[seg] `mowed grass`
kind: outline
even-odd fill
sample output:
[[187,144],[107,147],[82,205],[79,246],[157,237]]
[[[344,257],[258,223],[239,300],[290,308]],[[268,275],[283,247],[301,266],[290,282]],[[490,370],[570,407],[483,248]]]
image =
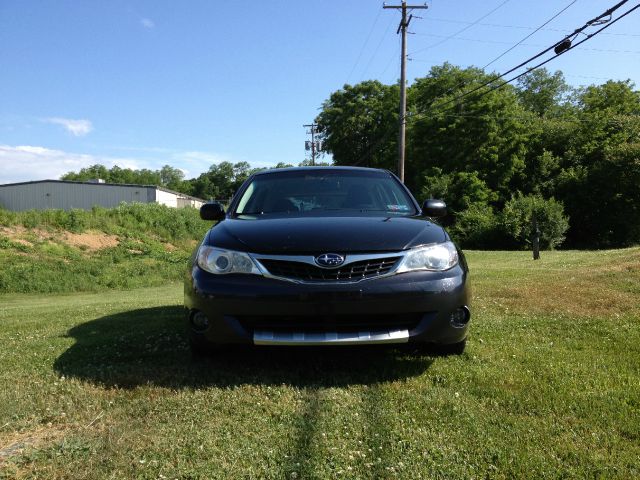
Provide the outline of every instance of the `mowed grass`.
[[136,290],[46,296],[15,294],[0,296],[0,478],[301,478],[640,478],[640,248],[598,252],[544,252],[537,263],[525,252],[468,252],[474,295],[472,328],[466,352],[461,356],[442,357],[399,349],[295,350],[247,350],[199,362],[190,360],[181,313],[181,284]]

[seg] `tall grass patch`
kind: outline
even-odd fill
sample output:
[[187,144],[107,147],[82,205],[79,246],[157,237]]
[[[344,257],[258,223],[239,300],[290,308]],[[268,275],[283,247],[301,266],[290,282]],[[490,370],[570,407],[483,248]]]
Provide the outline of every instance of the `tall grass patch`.
[[124,204],[112,209],[96,207],[89,211],[79,210],[35,210],[24,212],[0,211],[0,292],[44,293],[101,290],[111,288],[121,289],[157,285],[181,280],[192,250],[203,237],[210,224],[201,220],[197,210],[191,208],[175,209],[155,204]]

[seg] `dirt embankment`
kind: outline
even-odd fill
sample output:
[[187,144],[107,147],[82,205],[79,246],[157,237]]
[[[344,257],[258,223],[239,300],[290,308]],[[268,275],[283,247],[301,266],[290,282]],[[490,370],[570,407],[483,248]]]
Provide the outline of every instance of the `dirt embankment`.
[[89,231],[81,233],[66,232],[51,232],[41,229],[28,229],[22,226],[12,226],[10,227],[0,227],[0,235],[7,237],[12,241],[27,246],[33,246],[33,240],[42,241],[53,241],[59,243],[63,243],[89,251],[95,251],[116,246],[120,243],[117,236],[95,231]]

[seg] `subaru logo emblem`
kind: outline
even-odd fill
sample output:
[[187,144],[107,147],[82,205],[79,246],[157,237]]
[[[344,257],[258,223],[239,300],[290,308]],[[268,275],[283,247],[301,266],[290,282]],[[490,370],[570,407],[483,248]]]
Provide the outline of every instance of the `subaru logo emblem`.
[[326,253],[316,257],[315,261],[318,265],[322,267],[331,268],[338,267],[343,264],[345,260],[343,256],[338,254],[332,253]]

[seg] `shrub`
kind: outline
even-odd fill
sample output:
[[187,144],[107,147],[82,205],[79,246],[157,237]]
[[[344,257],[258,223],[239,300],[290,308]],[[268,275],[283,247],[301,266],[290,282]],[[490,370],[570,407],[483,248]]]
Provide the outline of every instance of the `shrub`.
[[494,249],[498,248],[504,244],[504,240],[500,238],[501,234],[499,218],[495,213],[492,207],[488,205],[473,205],[457,214],[455,225],[449,229],[451,235],[463,248]]
[[541,249],[552,249],[560,245],[564,240],[569,225],[567,216],[565,216],[563,204],[552,198],[547,200],[538,195],[525,195],[519,194],[507,202],[500,216],[500,222],[506,240],[515,248],[531,248],[532,242],[534,217],[540,232],[539,240]]
[[85,230],[87,226],[88,222],[88,214],[85,210],[73,209],[68,212],[67,217],[67,229],[73,232],[81,232]]

